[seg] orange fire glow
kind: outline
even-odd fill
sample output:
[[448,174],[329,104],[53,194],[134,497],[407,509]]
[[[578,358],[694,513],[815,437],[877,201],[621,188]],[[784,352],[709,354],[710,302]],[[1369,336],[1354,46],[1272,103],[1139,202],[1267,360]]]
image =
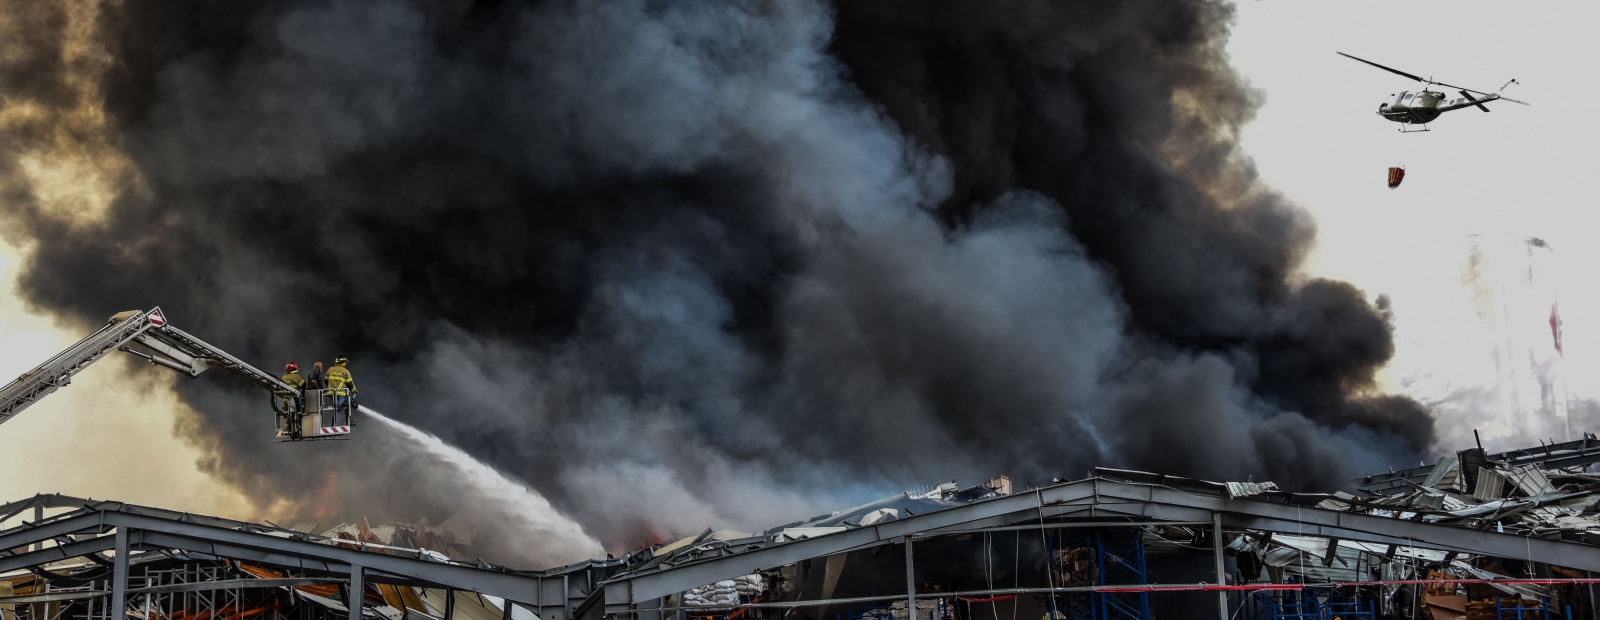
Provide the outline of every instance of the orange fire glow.
[[319,491],[314,516],[320,519],[332,517],[339,513],[339,499],[337,491],[337,480],[334,472],[329,471],[324,473],[324,483]]

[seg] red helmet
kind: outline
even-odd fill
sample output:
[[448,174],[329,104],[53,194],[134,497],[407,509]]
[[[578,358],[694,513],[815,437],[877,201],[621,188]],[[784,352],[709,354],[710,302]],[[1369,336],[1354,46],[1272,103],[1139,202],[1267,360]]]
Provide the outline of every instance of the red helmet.
[[298,370],[298,366],[296,363],[290,362],[285,367],[286,372],[293,372]]

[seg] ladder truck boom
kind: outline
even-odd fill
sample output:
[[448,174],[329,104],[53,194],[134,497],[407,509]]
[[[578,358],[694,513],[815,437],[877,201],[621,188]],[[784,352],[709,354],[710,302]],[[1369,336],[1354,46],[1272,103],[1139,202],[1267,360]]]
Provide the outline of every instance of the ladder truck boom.
[[[221,367],[268,391],[273,396],[274,408],[280,416],[301,412],[280,408],[280,403],[296,403],[303,397],[302,392],[279,379],[169,324],[158,306],[148,311],[128,311],[112,316],[106,325],[0,389],[0,424],[8,421],[23,410],[71,382],[72,377],[111,352],[120,350],[193,378],[213,367]],[[280,430],[279,436],[293,436],[299,440],[299,433]],[[342,433],[349,433],[347,425]]]

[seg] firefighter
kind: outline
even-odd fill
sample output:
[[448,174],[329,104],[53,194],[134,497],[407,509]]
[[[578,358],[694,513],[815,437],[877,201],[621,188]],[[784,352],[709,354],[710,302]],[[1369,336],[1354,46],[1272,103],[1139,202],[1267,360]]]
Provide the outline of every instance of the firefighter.
[[357,393],[356,387],[354,383],[352,375],[347,368],[348,358],[342,356],[335,359],[334,366],[327,371],[326,376],[327,384],[330,389],[339,389],[348,388],[351,394]]
[[348,419],[348,406],[357,391],[353,378],[346,366],[349,361],[346,357],[340,356],[335,359],[333,367],[329,368],[326,374],[326,380],[328,388],[334,390],[335,405],[338,411],[346,412],[346,419]]
[[297,390],[303,390],[306,382],[304,378],[298,372],[298,364],[291,362],[285,365],[285,373],[281,378],[284,383]]
[[[300,396],[287,398],[289,410],[295,414],[303,413],[302,403],[306,380],[298,373],[298,364],[291,362],[285,365],[285,373],[281,378],[283,382],[295,390]],[[291,416],[285,416],[285,429],[291,428],[292,423]]]

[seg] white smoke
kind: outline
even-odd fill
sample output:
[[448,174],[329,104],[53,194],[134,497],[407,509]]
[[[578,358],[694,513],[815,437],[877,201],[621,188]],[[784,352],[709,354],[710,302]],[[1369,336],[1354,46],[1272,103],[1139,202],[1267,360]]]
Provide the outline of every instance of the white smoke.
[[[1454,313],[1430,315],[1431,325],[1413,325],[1407,330],[1418,335],[1411,348],[1430,351],[1424,367],[1405,378],[1407,392],[1429,405],[1440,422],[1438,444],[1445,452],[1472,445],[1480,438],[1491,451],[1537,444],[1541,441],[1563,441],[1586,429],[1569,412],[1570,391],[1564,376],[1565,358],[1556,345],[1561,277],[1559,257],[1545,241],[1528,235],[1474,233],[1464,237],[1460,259],[1460,287],[1455,293]],[[1555,314],[1557,326],[1550,325]]]

